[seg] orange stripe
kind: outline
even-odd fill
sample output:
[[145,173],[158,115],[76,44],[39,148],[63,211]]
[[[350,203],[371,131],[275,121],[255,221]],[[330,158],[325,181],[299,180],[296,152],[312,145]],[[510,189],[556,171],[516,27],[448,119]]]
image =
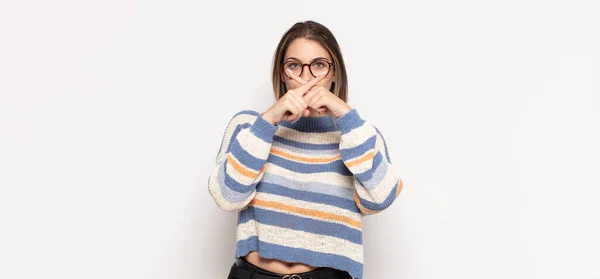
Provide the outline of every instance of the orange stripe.
[[[357,205],[361,211],[363,211],[367,213],[376,213],[381,211],[374,211],[363,207],[361,203],[358,195],[356,191],[354,193],[354,199]],[[398,179],[398,186],[396,190],[395,197],[396,198],[398,197],[400,193],[403,186],[403,183],[401,179]]]
[[403,186],[403,183],[401,179],[399,177],[398,181],[398,185],[397,190],[395,196],[395,197],[399,197],[398,196],[400,193]]
[[354,193],[354,199],[356,203],[360,210],[368,214],[373,214],[378,212],[380,211],[376,211],[368,209],[362,206],[362,204],[360,202],[359,197],[356,191]]
[[361,222],[345,216],[330,213],[316,210],[297,207],[277,202],[271,201],[267,201],[254,198],[250,202],[250,204],[255,205],[263,206],[300,214],[307,216],[317,217],[319,218],[340,221],[354,227],[361,228]]
[[236,170],[236,171],[245,176],[252,179],[256,179],[260,173],[264,171],[265,167],[258,173],[253,173],[255,172],[250,171],[245,167],[239,164],[230,153],[228,157],[227,163]]
[[363,156],[354,160],[350,161],[345,163],[348,168],[361,163],[365,161],[373,159],[375,152],[374,150],[367,153]]
[[273,148],[271,148],[271,153],[279,156],[298,161],[316,163],[330,162],[341,158],[341,155],[325,158],[312,158],[294,155],[284,152],[284,151]]

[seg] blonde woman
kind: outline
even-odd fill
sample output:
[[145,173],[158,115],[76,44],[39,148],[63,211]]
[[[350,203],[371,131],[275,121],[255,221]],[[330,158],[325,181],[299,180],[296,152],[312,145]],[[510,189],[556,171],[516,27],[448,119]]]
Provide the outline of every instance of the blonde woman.
[[274,93],[276,101],[269,109],[261,113],[249,109],[238,112],[231,118],[223,135],[215,166],[208,179],[209,192],[221,209],[237,213],[235,263],[231,266],[228,279],[258,279],[265,278],[310,279],[363,278],[362,218],[367,215],[378,213],[391,205],[402,189],[402,182],[392,166],[385,141],[379,130],[361,117],[357,111],[346,103],[348,87],[345,66],[339,46],[332,33],[323,25],[313,21],[295,23],[282,37],[274,55],[272,77]]

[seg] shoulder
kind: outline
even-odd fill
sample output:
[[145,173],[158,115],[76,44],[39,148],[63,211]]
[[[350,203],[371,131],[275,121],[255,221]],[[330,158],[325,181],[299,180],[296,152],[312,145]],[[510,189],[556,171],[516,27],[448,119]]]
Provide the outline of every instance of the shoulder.
[[255,116],[257,117],[261,115],[260,113],[254,110],[246,109],[247,110],[242,110],[235,113],[233,116],[234,117],[245,115]]
[[247,110],[242,110],[235,113],[231,116],[228,123],[228,127],[234,127],[241,125],[248,124],[252,124],[257,118],[261,116],[261,114],[254,110],[245,109]]

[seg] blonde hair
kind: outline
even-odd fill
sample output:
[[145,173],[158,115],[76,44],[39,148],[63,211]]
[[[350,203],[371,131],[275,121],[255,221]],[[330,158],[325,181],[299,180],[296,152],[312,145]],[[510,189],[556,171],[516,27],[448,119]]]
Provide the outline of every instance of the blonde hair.
[[290,44],[296,39],[302,38],[311,40],[317,42],[326,49],[333,60],[333,67],[335,75],[330,91],[345,102],[347,102],[348,88],[347,76],[344,62],[339,45],[330,30],[323,25],[311,20],[301,22],[297,22],[283,35],[278,45],[273,58],[272,73],[272,83],[276,101],[286,93],[286,86],[281,78],[282,70],[282,65],[285,53]]

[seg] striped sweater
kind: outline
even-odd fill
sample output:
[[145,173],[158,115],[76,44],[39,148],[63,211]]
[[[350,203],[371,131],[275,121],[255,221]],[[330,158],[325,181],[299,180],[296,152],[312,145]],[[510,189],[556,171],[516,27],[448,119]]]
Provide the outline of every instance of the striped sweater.
[[346,271],[354,278],[363,278],[362,217],[380,212],[389,207],[402,190],[402,182],[392,166],[385,141],[377,128],[361,118],[355,108],[340,117],[302,117],[295,123],[285,120],[274,125],[264,119],[260,113],[252,110],[243,110],[233,116],[226,127],[216,159],[216,165],[209,175],[208,182],[209,193],[222,210],[238,212],[235,259],[241,257],[252,251],[258,251],[262,258],[274,258],[289,262],[299,262],[314,266],[330,267]]

